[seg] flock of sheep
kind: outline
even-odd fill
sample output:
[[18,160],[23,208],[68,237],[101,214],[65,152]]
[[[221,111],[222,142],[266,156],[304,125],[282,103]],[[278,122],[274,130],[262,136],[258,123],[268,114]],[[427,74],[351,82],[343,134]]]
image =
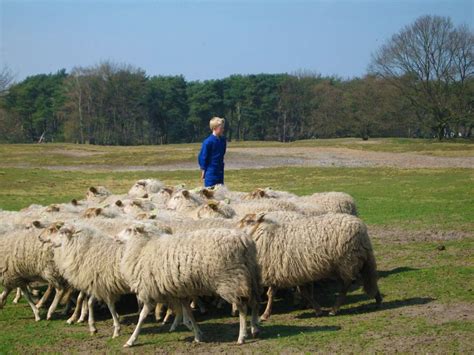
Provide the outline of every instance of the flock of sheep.
[[[247,311],[251,311],[250,330],[253,337],[259,333],[258,307],[264,287],[268,288],[266,309],[259,320],[266,320],[270,317],[275,291],[280,288],[296,288],[319,315],[322,308],[313,300],[312,283],[324,279],[335,279],[341,282],[341,291],[330,314],[336,314],[352,284],[360,281],[366,293],[379,304],[382,300],[377,284],[376,263],[366,226],[357,216],[355,202],[349,194],[338,192],[319,193],[300,197],[290,193],[266,188],[247,193],[231,191],[222,185],[209,188],[186,189],[182,186],[169,187],[155,179],[144,179],[136,182],[126,195],[114,195],[104,187],[89,187],[85,199],[47,206],[33,205],[19,212],[0,211],[0,284],[4,289],[0,296],[0,309],[4,306],[10,291],[17,290],[15,301],[23,295],[33,311],[36,321],[40,320],[39,309],[45,305],[53,291],[55,295],[47,313],[47,319],[51,318],[59,304],[66,304],[65,313],[74,310],[67,323],[83,322],[87,317],[90,333],[97,332],[94,319],[94,305],[98,301],[106,304],[113,318],[114,327],[113,338],[120,334],[120,321],[114,305],[123,294],[136,294],[140,310],[136,329],[124,346],[132,346],[136,341],[144,320],[154,311],[158,320],[167,305],[166,319],[175,314],[171,330],[183,323],[194,332],[195,341],[201,341],[202,334],[194,318],[191,306],[204,307],[204,300],[212,297],[217,307],[227,301],[240,318],[239,345],[247,338]],[[39,283],[49,284],[48,288],[36,305],[33,300],[34,286]]]

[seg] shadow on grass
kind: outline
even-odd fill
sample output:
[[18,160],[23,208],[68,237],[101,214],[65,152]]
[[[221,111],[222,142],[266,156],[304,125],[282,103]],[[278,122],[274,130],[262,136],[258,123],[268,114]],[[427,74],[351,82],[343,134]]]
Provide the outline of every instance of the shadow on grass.
[[[289,337],[301,334],[302,333],[309,333],[333,331],[337,331],[342,328],[338,326],[320,326],[278,325],[273,325],[269,323],[265,323],[260,328],[261,331],[257,339],[267,339]],[[236,321],[231,323],[210,323],[199,324],[200,328],[203,333],[203,343],[233,343],[237,341],[239,330],[239,323],[237,318]],[[142,328],[141,334],[162,334],[168,332],[169,327],[164,327],[148,324]],[[176,332],[191,332],[183,326],[180,326]],[[193,335],[185,338],[186,341],[191,342],[194,340]],[[252,339],[249,333],[249,342]],[[141,345],[148,345],[146,343],[141,343]]]
[[[395,309],[409,306],[418,305],[423,305],[434,301],[434,299],[429,297],[414,297],[410,298],[401,300],[396,300],[384,302],[383,301],[381,305],[377,305],[375,302],[361,305],[354,307],[347,307],[347,304],[340,309],[338,315],[346,315],[359,314],[370,313],[379,311]],[[295,317],[301,319],[314,317],[314,312],[306,312]]]
[[390,270],[378,271],[378,275],[380,278],[384,278],[392,275],[395,274],[412,271],[415,271],[419,269],[408,267],[398,267]]

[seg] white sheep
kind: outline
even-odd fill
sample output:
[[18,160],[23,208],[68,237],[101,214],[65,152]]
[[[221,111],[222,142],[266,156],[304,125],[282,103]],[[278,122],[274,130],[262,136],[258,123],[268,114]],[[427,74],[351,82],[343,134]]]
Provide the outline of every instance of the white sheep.
[[323,192],[321,193],[315,193],[311,195],[298,197],[295,199],[290,199],[291,202],[293,200],[302,203],[307,203],[308,210],[310,210],[312,206],[316,211],[340,213],[344,213],[351,214],[357,216],[357,212],[356,203],[353,197],[346,193],[342,192]]
[[144,304],[135,331],[124,346],[131,346],[135,343],[144,320],[156,303],[172,303],[180,300],[184,312],[189,318],[193,327],[196,341],[201,341],[201,333],[193,317],[188,300],[194,297],[210,295],[219,295],[228,302],[237,304],[240,314],[240,330],[238,343],[243,343],[246,336],[246,302],[252,307],[251,331],[253,335],[257,335],[257,315],[258,297],[260,292],[259,273],[255,257],[255,243],[244,233],[234,230],[224,229],[202,230],[184,234],[155,236],[142,228],[135,226],[127,229],[120,237],[127,239],[125,252],[122,260],[121,269],[137,298]]
[[88,300],[89,316],[89,329],[91,333],[97,332],[94,319],[93,304],[96,299],[106,303],[113,318],[114,326],[113,337],[118,337],[120,330],[120,325],[117,313],[115,309],[115,303],[120,296],[130,292],[129,288],[120,271],[120,263],[124,249],[122,245],[98,230],[83,222],[67,223],[55,234],[43,239],[54,246],[54,260],[63,277],[76,289],[81,291],[90,296]]
[[[249,214],[240,221],[240,228],[244,229],[255,240],[257,248],[257,257],[262,274],[262,285],[269,287],[273,290],[277,288],[289,288],[328,278],[334,278],[342,281],[342,290],[331,313],[336,314],[343,301],[352,281],[362,277],[365,292],[379,304],[382,300],[377,284],[376,264],[366,226],[361,220],[352,215],[329,213],[321,216],[311,217],[286,223],[280,223],[267,219],[264,214]],[[271,298],[261,319],[268,319],[271,312]],[[317,314],[321,314],[321,309],[313,299],[306,297],[312,304]]]
[[38,309],[33,302],[29,291],[27,287],[28,284],[35,281],[43,281],[52,284],[56,289],[56,294],[52,304],[48,310],[47,319],[50,319],[53,313],[57,307],[67,285],[66,281],[59,272],[53,260],[53,252],[51,246],[42,242],[37,235],[47,235],[58,230],[60,225],[55,223],[47,228],[40,221],[35,221],[24,228],[18,228],[6,233],[0,237],[0,275],[0,283],[4,286],[4,290],[0,295],[0,309],[5,303],[7,297],[11,290],[19,287],[23,293],[34,314],[36,322],[41,319]]

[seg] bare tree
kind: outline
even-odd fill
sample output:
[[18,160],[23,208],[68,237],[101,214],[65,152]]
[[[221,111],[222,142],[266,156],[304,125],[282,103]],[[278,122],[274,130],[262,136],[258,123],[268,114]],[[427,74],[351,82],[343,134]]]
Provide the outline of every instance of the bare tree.
[[9,67],[5,66],[4,66],[0,72],[0,95],[5,93],[8,89],[13,83],[14,77],[13,73]]
[[373,55],[369,71],[388,80],[398,88],[414,107],[419,118],[432,120],[439,139],[447,136],[449,130],[452,126],[473,113],[472,107],[473,101],[469,90],[474,74],[474,36],[467,26],[454,27],[450,19],[446,17],[434,16],[422,16],[411,25],[407,26],[396,34]]

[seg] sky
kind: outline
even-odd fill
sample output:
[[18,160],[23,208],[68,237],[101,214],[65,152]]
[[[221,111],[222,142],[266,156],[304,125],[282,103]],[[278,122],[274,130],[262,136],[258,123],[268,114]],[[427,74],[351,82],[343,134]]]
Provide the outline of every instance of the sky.
[[21,80],[30,75],[55,72],[63,67],[69,72],[73,67],[93,65],[105,60],[130,64],[144,69],[148,75],[184,75],[187,80],[201,80],[223,78],[232,74],[291,73],[303,70],[346,78],[364,75],[370,62],[371,54],[395,33],[422,15],[450,16],[455,25],[464,23],[474,28],[474,0],[430,1],[426,0],[332,1],[277,1],[251,0],[192,1],[110,0],[94,1],[52,0],[46,1],[0,0],[0,66],[8,65],[16,76],[16,80]]

